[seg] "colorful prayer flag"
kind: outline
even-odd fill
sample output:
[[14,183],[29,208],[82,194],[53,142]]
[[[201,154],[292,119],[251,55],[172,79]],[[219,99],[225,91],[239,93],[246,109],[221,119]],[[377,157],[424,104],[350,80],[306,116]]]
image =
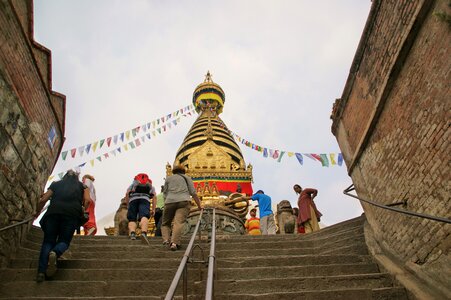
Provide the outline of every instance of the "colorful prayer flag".
[[335,154],[334,153],[330,153],[330,161],[332,165],[336,165],[335,156]]
[[321,162],[323,167],[324,166],[329,167],[329,162],[327,156],[327,154],[320,154]]
[[285,153],[285,151],[281,151],[280,155],[277,161],[280,162],[281,162],[281,160],[283,156]]
[[301,153],[295,153],[295,155],[300,164],[303,165],[303,157]]
[[78,150],[80,157],[82,156],[84,152],[85,146],[80,146],[78,149]]

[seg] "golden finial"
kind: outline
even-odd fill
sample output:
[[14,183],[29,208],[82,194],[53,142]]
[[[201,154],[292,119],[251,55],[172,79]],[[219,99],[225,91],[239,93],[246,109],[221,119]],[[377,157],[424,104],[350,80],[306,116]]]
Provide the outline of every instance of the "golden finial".
[[208,69],[206,76],[205,74],[205,78],[204,82],[210,82],[212,83],[213,82],[212,77],[212,76],[209,71]]

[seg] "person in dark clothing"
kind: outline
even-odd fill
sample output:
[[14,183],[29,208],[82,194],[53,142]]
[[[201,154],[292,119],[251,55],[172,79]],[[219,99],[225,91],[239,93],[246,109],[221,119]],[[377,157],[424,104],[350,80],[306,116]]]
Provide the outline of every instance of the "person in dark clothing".
[[52,183],[46,192],[41,197],[37,206],[36,219],[40,214],[42,209],[47,201],[50,200],[50,204],[46,212],[40,222],[44,235],[39,258],[38,270],[36,280],[38,282],[44,281],[47,277],[51,277],[56,273],[57,267],[57,259],[68,249],[76,228],[79,227],[80,218],[83,213],[83,206],[87,207],[90,201],[89,189],[84,184],[79,181],[78,174],[70,169],[65,175],[62,180]]
[[155,226],[155,236],[162,236],[161,230],[162,218],[164,207],[164,198],[163,191],[164,187],[162,184],[160,194],[157,194],[157,198],[156,207],[154,218]]

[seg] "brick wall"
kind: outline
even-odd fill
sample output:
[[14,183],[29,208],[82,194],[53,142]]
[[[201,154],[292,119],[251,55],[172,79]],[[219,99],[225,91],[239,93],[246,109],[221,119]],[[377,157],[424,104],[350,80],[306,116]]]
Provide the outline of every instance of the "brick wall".
[[[450,189],[450,142],[451,107],[450,48],[451,42],[450,25],[437,16],[437,12],[451,13],[448,1],[373,1],[372,9],[342,96],[334,105],[332,130],[343,152],[349,173],[352,178],[359,196],[387,205],[407,198],[407,206],[403,208],[411,211],[450,218],[451,212]],[[369,222],[379,242],[410,270],[426,281],[449,293],[450,263],[450,225],[388,211],[368,205],[362,204]]]
[[[64,139],[65,96],[51,91],[51,74],[50,51],[33,40],[33,34],[32,1],[20,0],[0,1],[0,108],[0,176],[0,228],[30,217],[33,213],[40,195],[53,168],[62,146]],[[0,266],[4,266],[7,260],[14,254],[23,235],[29,228],[25,225],[0,232]],[[53,148],[47,141],[49,133],[53,127],[56,133]]]

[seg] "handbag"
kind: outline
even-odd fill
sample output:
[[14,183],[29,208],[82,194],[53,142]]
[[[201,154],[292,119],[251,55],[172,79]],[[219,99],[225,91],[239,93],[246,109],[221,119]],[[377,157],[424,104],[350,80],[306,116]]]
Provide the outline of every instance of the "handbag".
[[89,212],[85,211],[83,207],[82,211],[83,211],[80,217],[79,222],[79,226],[83,226],[84,224],[88,222],[89,218]]

